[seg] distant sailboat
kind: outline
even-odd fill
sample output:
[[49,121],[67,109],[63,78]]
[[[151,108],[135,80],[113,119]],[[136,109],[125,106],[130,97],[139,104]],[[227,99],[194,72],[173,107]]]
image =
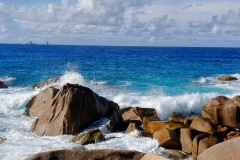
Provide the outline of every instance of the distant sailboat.
[[46,41],[46,45],[49,45],[48,41]]

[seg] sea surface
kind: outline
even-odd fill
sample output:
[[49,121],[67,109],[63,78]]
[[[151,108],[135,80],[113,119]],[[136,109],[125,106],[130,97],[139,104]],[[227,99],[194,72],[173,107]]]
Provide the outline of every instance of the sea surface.
[[[36,153],[50,150],[79,148],[79,145],[71,142],[72,136],[66,135],[51,137],[46,136],[40,137],[35,134],[28,131],[36,117],[29,117],[25,115],[25,106],[32,97],[39,93],[43,89],[32,89],[32,85],[38,82],[54,77],[60,78],[55,86],[60,87],[66,83],[76,83],[90,88],[95,92],[100,95],[119,104],[121,108],[132,106],[155,108],[161,120],[165,120],[167,116],[174,112],[179,112],[187,116],[192,112],[196,114],[201,114],[201,108],[209,99],[219,95],[224,95],[230,98],[240,95],[240,48],[206,48],[184,47],[147,47],[86,46],[48,45],[20,45],[0,44],[0,81],[4,81],[9,88],[7,89],[0,89],[0,137],[8,139],[0,145],[0,159],[6,160],[17,159],[24,159]],[[99,148],[138,150],[144,152],[152,152],[161,155],[164,149],[158,147],[157,141],[153,139],[140,137],[137,131],[125,135],[121,132],[112,134],[104,133],[106,137],[114,136],[118,137],[102,143],[92,144],[85,146],[88,149],[101,149]],[[224,82],[220,82],[217,78],[224,75],[230,75],[239,79],[238,81]],[[102,119],[95,123],[101,125],[107,119]],[[94,127],[94,125],[88,127]]]

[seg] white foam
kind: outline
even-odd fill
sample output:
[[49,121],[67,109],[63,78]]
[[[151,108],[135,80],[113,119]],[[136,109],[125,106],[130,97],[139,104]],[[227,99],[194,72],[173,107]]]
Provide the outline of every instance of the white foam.
[[104,85],[108,82],[104,81],[100,81],[90,80],[90,84],[93,85]]
[[130,94],[126,93],[124,94],[120,94],[115,97],[114,96],[114,101],[119,104],[122,108],[130,106],[135,106],[147,108],[155,108],[157,112],[160,119],[165,120],[168,116],[174,112],[179,112],[185,115],[189,115],[191,111],[200,114],[202,106],[211,98],[215,97],[219,94],[217,93],[208,93],[204,94],[196,93],[186,94],[175,96],[169,96],[161,94],[159,95],[150,95]]
[[140,137],[140,133],[136,130],[128,134],[119,133],[115,134],[107,135],[110,137],[114,137],[116,136],[118,138],[113,138],[108,140],[108,141],[101,142],[99,143],[86,145],[85,147],[90,150],[91,149],[106,149],[125,150],[134,150],[146,153],[149,152],[156,152],[156,150],[159,150],[158,145],[158,141],[152,138]]
[[13,77],[3,76],[5,77],[0,77],[0,81],[7,82],[17,79]]
[[201,77],[197,80],[192,81],[195,83],[198,83],[203,84],[207,82],[207,78],[205,77]]
[[4,113],[6,115],[21,115],[23,114],[25,110],[25,106],[30,99],[40,91],[36,90],[31,90],[30,88],[24,87],[9,87],[8,89],[0,90],[0,103],[1,101],[0,108],[0,113]]
[[61,86],[67,83],[78,84],[85,86],[89,86],[88,85],[84,79],[82,75],[76,72],[67,72],[60,78],[59,83]]
[[4,160],[25,159],[30,156],[37,153],[51,150],[64,149],[70,149],[76,147],[80,146],[79,145],[71,142],[71,140],[72,136],[66,135],[51,137],[40,137],[32,133],[28,132],[28,130],[33,122],[34,120],[33,118],[23,117],[15,117],[8,121],[9,125],[6,127],[6,131],[4,132],[0,132],[0,137],[7,138],[5,142],[0,145],[0,149],[1,153],[0,155],[0,159]]

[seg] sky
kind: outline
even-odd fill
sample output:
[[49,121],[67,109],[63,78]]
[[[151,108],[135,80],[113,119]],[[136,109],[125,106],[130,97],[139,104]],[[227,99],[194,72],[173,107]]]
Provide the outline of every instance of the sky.
[[126,46],[178,46],[201,47],[240,47],[240,0],[40,0],[0,0],[0,43],[24,44],[30,41],[39,44],[45,44],[47,40],[51,44],[74,45],[103,45]]

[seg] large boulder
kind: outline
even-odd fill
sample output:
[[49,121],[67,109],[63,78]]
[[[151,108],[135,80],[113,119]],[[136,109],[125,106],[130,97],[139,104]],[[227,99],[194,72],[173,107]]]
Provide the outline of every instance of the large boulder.
[[7,85],[5,85],[1,80],[0,83],[0,89],[3,88],[8,88]]
[[54,136],[64,134],[68,134],[75,135],[81,132],[85,128],[101,117],[108,117],[111,121],[111,130],[114,131],[122,124],[122,118],[120,113],[118,104],[111,101],[109,101],[105,98],[101,97],[90,89],[77,84],[69,84],[67,83],[61,88],[52,100],[49,106],[47,106],[44,112],[33,124],[29,131],[34,132],[42,137],[43,135],[50,136]]
[[227,81],[238,80],[236,77],[230,76],[221,76],[223,77],[219,77],[218,80],[223,81]]
[[195,136],[199,135],[201,132],[194,130],[190,128],[181,128],[180,133],[180,141],[182,146],[182,150],[187,153],[192,153],[193,140]]
[[26,106],[26,113],[27,115],[41,117],[44,112],[45,114],[46,109],[51,106],[52,102],[53,99],[59,90],[60,89],[52,88],[54,87],[50,87],[46,89],[41,91],[38,95],[34,96],[28,103]]
[[39,89],[45,87],[45,86],[53,84],[57,82],[58,80],[58,78],[51,78],[45,81],[42,81],[33,85],[32,87],[33,89],[38,88]]
[[209,136],[209,137],[201,139],[199,142],[198,147],[198,155],[200,154],[205,150],[212,146],[217,144],[218,143],[222,142],[223,140],[213,136]]
[[236,137],[238,138],[233,138],[227,141],[225,141],[221,143],[219,143],[209,148],[204,151],[199,155],[197,156],[197,160],[231,160],[235,160],[239,159],[240,155],[240,137]]
[[138,160],[142,158],[145,154],[137,151],[116,150],[115,150],[100,149],[98,150],[60,150],[45,152],[39,153],[32,156],[26,159],[27,160],[77,160],[75,159],[82,160],[127,160]]
[[181,145],[179,136],[176,131],[165,128],[163,128],[153,133],[153,138],[158,140],[160,148],[161,147],[170,148],[172,149],[177,148],[177,149],[181,148]]
[[168,117],[168,121],[170,122],[181,123],[185,125],[186,127],[190,127],[189,126],[192,120],[189,116],[188,118],[184,116],[180,113],[176,112],[173,113],[173,114]]
[[125,108],[121,110],[122,115],[123,119],[123,120],[138,121],[142,122],[143,118],[145,117],[149,119],[160,120],[155,109],[153,108],[148,108],[132,107],[127,107],[129,108]]
[[202,110],[202,116],[207,118],[211,118],[215,123],[220,125],[233,127],[236,128],[240,128],[240,96],[238,95],[231,99],[228,98],[224,96],[219,96],[215,98],[210,99],[203,107]]
[[171,160],[168,158],[166,158],[162,156],[156,155],[150,152],[146,154],[139,160]]
[[156,131],[161,129],[166,128],[170,130],[180,130],[180,128],[185,127],[183,124],[176,123],[172,122],[162,121],[150,121],[145,118],[144,119],[144,129],[148,131],[151,135],[152,134]]
[[192,150],[192,156],[193,160],[197,160],[198,150],[199,145],[199,141],[210,136],[208,133],[202,133],[204,134],[200,134],[196,136],[195,137],[193,141]]
[[216,128],[215,127],[212,123],[208,118],[204,118],[199,116],[195,116],[195,117],[192,122],[190,126],[190,128],[198,131],[207,133],[212,134],[214,134],[216,132]]
[[105,138],[102,133],[99,129],[92,129],[81,133],[76,136],[75,135],[72,139],[73,142],[80,143],[81,145],[85,145],[93,143],[97,143],[100,142],[105,141]]

